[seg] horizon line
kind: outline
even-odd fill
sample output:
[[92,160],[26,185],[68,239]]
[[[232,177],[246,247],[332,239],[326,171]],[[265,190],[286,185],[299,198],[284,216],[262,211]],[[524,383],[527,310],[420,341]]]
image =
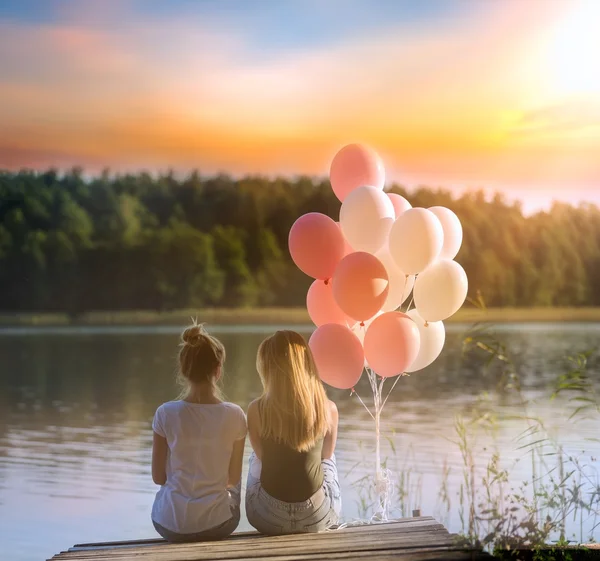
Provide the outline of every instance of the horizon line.
[[[75,164],[71,166],[49,166],[45,168],[28,167],[10,168],[0,167],[0,174],[13,174],[30,173],[36,175],[42,175],[49,172],[56,172],[59,177],[63,177],[75,171],[79,171],[86,184],[105,175],[110,179],[115,179],[128,176],[147,175],[154,179],[159,179],[163,177],[173,177],[179,181],[184,181],[197,174],[201,181],[212,180],[222,177],[226,177],[236,182],[251,179],[262,179],[272,182],[279,180],[284,180],[292,182],[307,178],[313,182],[330,182],[329,176],[325,175],[301,173],[293,174],[249,172],[237,173],[223,170],[209,173],[202,173],[199,168],[191,168],[184,170],[173,167],[167,167],[163,169],[139,168],[125,171],[116,169],[112,170],[110,166],[105,166],[101,170],[88,173],[83,166]],[[513,197],[499,190],[482,185],[476,186],[469,186],[465,185],[461,188],[454,188],[439,184],[420,183],[410,187],[397,180],[383,186],[383,192],[389,192],[395,189],[403,190],[407,195],[413,194],[421,189],[444,194],[454,200],[458,200],[469,194],[482,194],[485,202],[490,203],[498,196],[504,205],[512,208],[517,207],[523,216],[532,216],[539,213],[548,213],[555,205],[564,205],[576,209],[586,206],[600,210],[600,203],[591,200],[567,201],[552,197],[546,201],[547,207],[539,206],[526,210],[527,202],[519,197]]]

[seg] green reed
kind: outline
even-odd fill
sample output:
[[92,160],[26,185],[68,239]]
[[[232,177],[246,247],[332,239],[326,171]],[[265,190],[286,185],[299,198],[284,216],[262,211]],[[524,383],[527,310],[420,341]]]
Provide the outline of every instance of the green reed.
[[[500,368],[496,393],[512,400],[519,410],[517,414],[500,416],[495,410],[489,396],[482,395],[468,418],[458,418],[455,425],[456,441],[463,457],[463,480],[460,492],[460,512],[463,536],[471,543],[495,552],[508,554],[522,548],[539,550],[554,538],[561,545],[568,543],[570,538],[580,542],[593,541],[594,532],[600,525],[600,489],[596,467],[564,452],[542,420],[530,413],[531,401],[527,400],[522,389],[520,372],[505,344],[498,340],[489,327],[477,325],[464,337],[463,350],[465,357],[475,355],[483,359],[485,368]],[[574,423],[584,417],[595,416],[600,421],[600,401],[587,371],[588,361],[592,353],[586,352],[567,357],[567,370],[558,377],[549,398],[551,403],[561,394],[570,412],[568,422]],[[509,486],[509,468],[502,467],[495,437],[500,420],[524,422],[525,427],[516,440],[516,451],[524,455],[522,460],[530,463],[531,477],[516,488]],[[481,431],[486,437],[486,446],[492,453],[486,464],[478,470],[474,460],[473,435]],[[568,518],[579,522],[579,535],[566,536],[566,524]],[[584,522],[591,522],[590,535],[583,535]]]
[[[463,355],[465,360],[475,360],[486,370],[493,370],[498,379],[493,394],[509,400],[518,411],[509,415],[501,413],[495,406],[490,393],[484,392],[477,399],[473,407],[455,420],[453,442],[460,452],[462,460],[460,484],[456,494],[457,504],[453,505],[450,489],[450,468],[445,461],[442,466],[435,515],[442,521],[448,520],[451,510],[456,507],[461,526],[460,537],[471,545],[484,548],[503,558],[517,558],[517,551],[524,548],[531,550],[535,559],[569,558],[553,556],[566,554],[562,547],[573,542],[594,542],[594,534],[600,527],[600,477],[593,457],[591,463],[577,456],[566,453],[540,418],[530,413],[532,402],[525,397],[518,367],[506,345],[497,338],[489,326],[476,324],[463,337]],[[561,407],[568,407],[568,423],[576,423],[585,418],[600,420],[600,400],[587,369],[591,351],[567,356],[565,371],[556,379],[547,399],[558,408],[558,397],[562,398]],[[399,513],[406,516],[421,506],[422,476],[414,469],[413,450],[403,454],[403,461],[399,463],[393,439],[389,439],[392,458],[385,458],[384,465],[391,464],[397,480],[394,501]],[[504,466],[496,440],[501,420],[523,422],[524,428],[515,441],[515,452],[522,455],[510,466]],[[354,482],[359,498],[359,514],[364,520],[375,506],[374,477],[368,474]],[[516,468],[520,462],[528,462],[531,477],[518,485],[511,484],[510,470]],[[568,519],[578,523],[579,531],[567,537],[566,526]],[[589,523],[589,533],[584,535],[584,523]],[[484,445],[479,445],[477,439],[484,436]],[[552,542],[556,545],[554,549],[545,547]]]

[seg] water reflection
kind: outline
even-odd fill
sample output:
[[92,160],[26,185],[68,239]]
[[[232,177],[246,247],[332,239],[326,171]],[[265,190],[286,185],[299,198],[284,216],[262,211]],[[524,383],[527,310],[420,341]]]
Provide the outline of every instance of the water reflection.
[[[178,395],[174,380],[179,329],[169,328],[130,329],[16,329],[0,331],[0,509],[2,541],[10,559],[45,558],[77,542],[148,537],[155,535],[148,518],[155,489],[150,476],[151,419],[157,405]],[[454,503],[461,476],[460,453],[448,440],[454,437],[454,415],[471,409],[481,391],[494,389],[500,375],[499,369],[484,370],[480,361],[460,356],[464,327],[452,325],[443,354],[432,367],[399,381],[384,411],[384,452],[396,474],[410,475],[411,500],[405,506],[419,506],[424,513],[436,515],[444,464]],[[597,435],[593,423],[565,424],[561,404],[546,401],[550,384],[565,367],[565,355],[599,346],[600,324],[575,325],[503,326],[498,334],[509,347],[520,369],[528,397],[540,398],[531,409],[555,427],[556,437],[567,449],[587,460],[600,456],[600,447],[589,440]],[[360,500],[355,481],[372,470],[373,424],[368,414],[348,392],[328,390],[340,408],[341,428],[337,454],[343,483],[345,516],[358,517]],[[260,393],[260,383],[255,371],[255,355],[259,342],[274,328],[223,328],[217,333],[227,348],[225,390],[230,400],[245,406]],[[514,439],[523,429],[523,423],[515,420],[500,425],[497,438],[505,461],[518,460]],[[511,472],[516,481],[530,476],[525,462]],[[460,529],[455,507],[446,522],[456,531]],[[497,400],[506,411],[516,407],[508,395]],[[368,386],[363,379],[357,389],[367,399]],[[594,361],[590,368],[598,382],[599,364]]]

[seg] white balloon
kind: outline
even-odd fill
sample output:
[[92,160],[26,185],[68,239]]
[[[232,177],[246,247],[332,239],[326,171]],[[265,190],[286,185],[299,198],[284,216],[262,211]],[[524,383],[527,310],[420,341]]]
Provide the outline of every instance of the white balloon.
[[386,243],[383,248],[375,255],[384,266],[388,274],[389,283],[388,286],[388,295],[384,304],[381,308],[383,312],[393,311],[397,309],[401,304],[407,300],[413,288],[415,280],[414,275],[407,275],[399,269],[391,255]]
[[434,322],[444,320],[453,315],[462,305],[466,299],[468,288],[468,280],[465,271],[457,262],[443,259],[438,261],[429,267],[416,278],[414,289],[414,302],[420,316],[429,322]]
[[387,239],[394,220],[395,214],[393,204],[385,192],[372,186],[362,186],[350,192],[343,201],[340,212],[340,223],[345,239],[355,251],[365,251],[373,254],[383,246]]
[[395,213],[396,218],[409,209],[413,206],[402,196],[398,194],[394,193],[387,193],[387,194],[391,201],[394,207]]
[[457,215],[448,208],[440,206],[435,206],[428,209],[439,219],[443,229],[444,241],[442,249],[439,256],[440,259],[449,259],[451,260],[455,258],[461,246],[463,237],[463,232],[461,223]]
[[389,246],[390,252],[398,267],[407,274],[416,274],[421,272],[439,256],[444,241],[442,224],[433,212],[423,208],[413,208],[407,210],[398,217],[391,229],[389,236]]
[[432,322],[427,323],[419,314],[415,308],[406,313],[416,324],[419,330],[420,336],[420,343],[419,352],[416,359],[406,371],[410,373],[420,370],[430,365],[440,354],[444,345],[445,339],[445,328],[442,321]]

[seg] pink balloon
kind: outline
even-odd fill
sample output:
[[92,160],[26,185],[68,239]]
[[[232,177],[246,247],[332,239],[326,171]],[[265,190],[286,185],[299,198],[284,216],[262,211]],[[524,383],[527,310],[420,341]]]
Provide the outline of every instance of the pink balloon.
[[311,285],[307,294],[307,308],[310,318],[316,326],[332,323],[353,327],[356,322],[343,313],[335,301],[333,294],[332,283],[319,280],[315,280]]
[[416,323],[406,314],[399,312],[387,312],[376,318],[369,327],[365,335],[364,346],[365,357],[371,368],[382,377],[391,377],[405,372],[415,360],[418,354],[420,345],[420,334]]
[[401,214],[407,210],[412,209],[412,206],[405,198],[398,194],[394,193],[387,193],[388,196],[392,203],[394,207],[396,219]]
[[333,275],[337,265],[344,256],[344,238],[336,222],[327,216],[320,213],[308,213],[297,219],[290,230],[288,241],[289,248],[292,259],[299,269],[313,278],[325,280],[330,279]]
[[326,324],[317,328],[310,338],[309,346],[313,354],[319,375],[322,381],[333,387],[341,389],[348,389],[354,387],[362,374],[364,362],[364,352],[360,341],[347,327],[337,324]]
[[358,321],[365,321],[371,318],[381,309],[387,298],[389,282],[387,272],[383,264],[374,256],[365,252],[355,252],[343,258],[336,269],[333,279],[333,293],[335,300],[342,311],[352,318]]
[[[345,243],[344,256],[354,252],[354,249],[353,249],[345,238],[344,236],[344,245]],[[340,229],[341,232],[341,226],[339,222],[337,222],[338,226]],[[343,236],[343,231],[342,234]]]
[[332,161],[330,169],[330,180],[333,191],[340,201],[344,201],[345,197],[353,190],[367,184],[383,190],[385,179],[385,172],[383,163],[377,153],[370,148],[359,144],[351,144],[345,146],[337,152]]

